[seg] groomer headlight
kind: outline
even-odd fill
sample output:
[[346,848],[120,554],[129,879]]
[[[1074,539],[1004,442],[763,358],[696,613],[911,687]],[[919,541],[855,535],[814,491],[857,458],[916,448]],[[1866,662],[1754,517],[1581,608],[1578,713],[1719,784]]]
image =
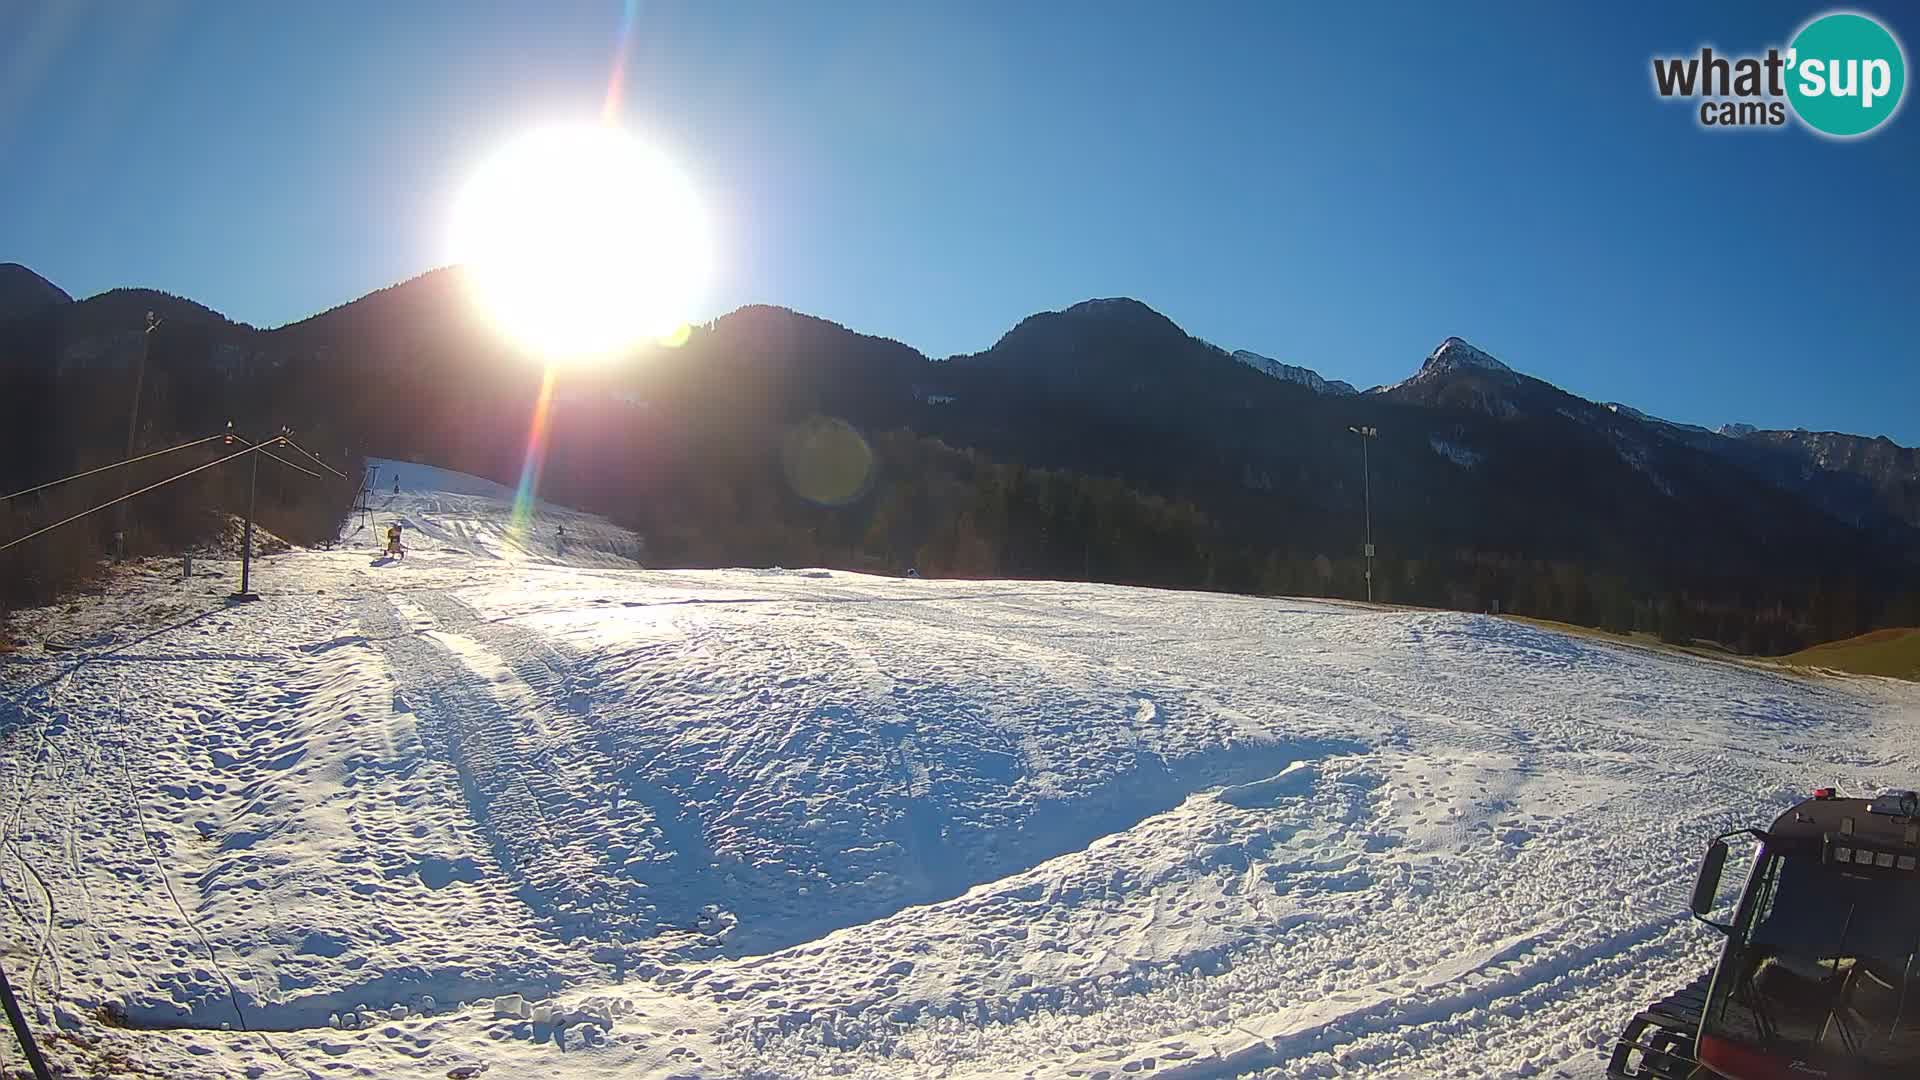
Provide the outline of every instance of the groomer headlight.
[[1910,790],[1884,792],[1870,802],[1868,809],[1869,813],[1883,815],[1912,818],[1920,815],[1920,793]]

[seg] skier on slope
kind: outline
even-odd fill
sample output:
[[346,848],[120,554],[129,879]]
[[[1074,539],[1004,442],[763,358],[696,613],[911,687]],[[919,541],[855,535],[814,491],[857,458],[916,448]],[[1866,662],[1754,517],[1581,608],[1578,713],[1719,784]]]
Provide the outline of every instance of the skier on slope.
[[387,546],[385,554],[391,557],[404,558],[404,549],[401,544],[401,527],[397,522],[390,526],[387,532]]

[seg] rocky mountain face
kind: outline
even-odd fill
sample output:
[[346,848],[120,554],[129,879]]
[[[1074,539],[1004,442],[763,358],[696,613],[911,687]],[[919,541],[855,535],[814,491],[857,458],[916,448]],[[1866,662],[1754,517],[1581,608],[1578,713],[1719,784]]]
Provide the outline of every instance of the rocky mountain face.
[[[1583,399],[1520,372],[1458,337],[1447,338],[1406,381],[1362,395],[1317,393],[1307,380],[1283,379],[1191,337],[1150,309],[1130,301],[1103,301],[1032,317],[985,353],[946,360],[944,387],[957,403],[915,426],[1016,460],[1112,475],[1151,490],[1194,498],[1252,533],[1341,550],[1361,512],[1355,425],[1379,428],[1373,457],[1375,534],[1391,536],[1399,553],[1428,555],[1459,550],[1521,552],[1615,568],[1624,573],[1681,578],[1764,572],[1789,565],[1805,576],[1835,557],[1894,562],[1904,528],[1838,518],[1821,500],[1782,484],[1723,445],[1735,441]],[[1838,493],[1848,481],[1823,474],[1811,486]]]
[[[1437,408],[1455,408],[1503,419],[1560,417],[1606,435],[1624,458],[1643,468],[1663,455],[1662,442],[1710,454],[1769,484],[1805,498],[1818,509],[1861,528],[1898,531],[1920,527],[1920,451],[1900,446],[1886,438],[1801,430],[1761,430],[1747,424],[1729,423],[1717,430],[1669,421],[1615,401],[1600,406],[1516,371],[1458,338],[1447,338],[1411,378],[1377,392],[1389,398]],[[1664,483],[1656,472],[1648,472],[1655,483]]]
[[1542,381],[1521,374],[1458,337],[1451,336],[1443,340],[1412,375],[1401,382],[1368,392],[1388,399],[1435,408],[1459,409],[1508,419],[1532,411],[1585,407],[1589,405]]
[[1728,438],[1729,446],[1721,449],[1731,460],[1744,460],[1750,468],[1762,469],[1777,485],[1802,493],[1843,518],[1869,526],[1884,524],[1887,517],[1920,528],[1920,450],[1900,446],[1884,436],[1867,437],[1845,433],[1750,429]]
[[1240,362],[1280,380],[1299,384],[1317,393],[1339,396],[1349,396],[1359,392],[1348,382],[1336,380],[1327,380],[1311,369],[1287,364],[1247,350],[1236,350],[1231,355]]

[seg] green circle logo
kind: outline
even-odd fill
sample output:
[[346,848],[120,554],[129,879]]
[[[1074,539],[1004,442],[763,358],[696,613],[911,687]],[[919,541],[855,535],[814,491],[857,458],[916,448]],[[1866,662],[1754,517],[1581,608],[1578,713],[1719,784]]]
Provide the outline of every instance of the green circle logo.
[[1787,94],[1795,112],[1808,126],[1826,135],[1845,138],[1865,134],[1888,120],[1900,106],[1905,84],[1905,58],[1899,43],[1887,29],[1870,17],[1853,13],[1832,13],[1813,20],[1797,33],[1790,46]]

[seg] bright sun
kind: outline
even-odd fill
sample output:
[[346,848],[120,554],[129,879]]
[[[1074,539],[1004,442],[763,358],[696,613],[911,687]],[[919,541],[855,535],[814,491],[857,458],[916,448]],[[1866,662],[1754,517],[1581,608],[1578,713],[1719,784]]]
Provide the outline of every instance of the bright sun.
[[671,337],[693,313],[711,273],[711,246],[705,216],[691,185],[670,160],[613,126],[583,125],[539,130],[507,144],[485,161],[460,194],[453,216],[453,255],[466,267],[476,302],[508,337],[550,363],[606,356],[641,340]]

